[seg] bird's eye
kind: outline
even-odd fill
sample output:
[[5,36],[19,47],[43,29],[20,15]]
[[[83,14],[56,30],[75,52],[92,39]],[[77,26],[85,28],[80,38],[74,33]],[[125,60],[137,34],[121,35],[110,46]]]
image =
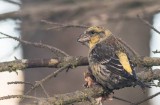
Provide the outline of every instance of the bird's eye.
[[94,31],[90,31],[90,34],[95,34],[95,32]]

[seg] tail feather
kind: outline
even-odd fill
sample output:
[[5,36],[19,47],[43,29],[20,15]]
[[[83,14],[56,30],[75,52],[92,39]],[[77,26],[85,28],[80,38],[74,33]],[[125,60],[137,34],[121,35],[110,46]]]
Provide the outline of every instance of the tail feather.
[[151,88],[151,86],[142,82],[143,81],[138,80],[137,79],[136,84],[140,86],[142,90],[145,90],[145,88]]

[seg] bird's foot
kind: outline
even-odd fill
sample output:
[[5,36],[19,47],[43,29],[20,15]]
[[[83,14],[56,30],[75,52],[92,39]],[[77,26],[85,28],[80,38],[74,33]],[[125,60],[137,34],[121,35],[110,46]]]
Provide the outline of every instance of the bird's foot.
[[113,99],[113,93],[112,93],[108,95],[104,95],[99,97],[95,99],[96,101],[96,105],[102,105],[105,100],[107,100],[112,101]]
[[85,82],[84,86],[88,88],[92,87],[95,83],[96,85],[96,83],[92,74],[88,72],[84,72],[84,78]]
[[112,102],[113,98],[114,93],[113,92],[111,93],[107,96],[107,98],[110,102],[111,100]]
[[104,105],[102,104],[103,102],[103,97],[99,97],[95,99],[96,101],[96,105]]

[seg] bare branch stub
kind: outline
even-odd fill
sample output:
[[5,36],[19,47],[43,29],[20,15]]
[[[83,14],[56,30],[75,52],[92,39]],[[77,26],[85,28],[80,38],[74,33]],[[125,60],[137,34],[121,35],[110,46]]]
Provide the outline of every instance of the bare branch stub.
[[155,53],[153,54],[160,53],[160,51],[158,50],[156,50],[151,52]]

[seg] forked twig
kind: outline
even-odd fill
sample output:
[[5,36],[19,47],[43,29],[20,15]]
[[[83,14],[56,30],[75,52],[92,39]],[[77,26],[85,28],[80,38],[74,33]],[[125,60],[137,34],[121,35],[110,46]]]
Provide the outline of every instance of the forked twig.
[[29,94],[29,93],[38,87],[45,82],[53,77],[56,77],[58,74],[59,73],[63,71],[65,69],[69,67],[69,65],[65,66],[61,68],[50,74],[44,78],[42,79],[38,82],[36,82],[34,86],[29,90],[25,93],[25,95]]
[[[46,90],[41,82],[39,83],[43,91],[47,97],[48,99],[50,97]],[[38,82],[39,82],[39,81],[38,80]]]

